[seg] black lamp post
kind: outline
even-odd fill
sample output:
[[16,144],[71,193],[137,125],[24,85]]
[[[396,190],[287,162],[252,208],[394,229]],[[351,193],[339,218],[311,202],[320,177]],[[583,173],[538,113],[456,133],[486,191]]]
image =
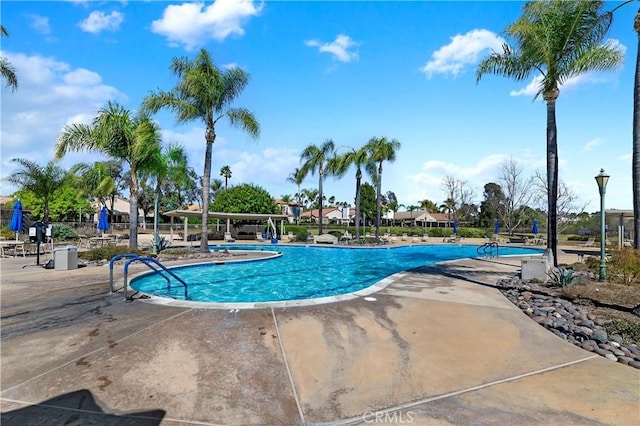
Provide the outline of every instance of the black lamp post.
[[596,182],[597,182],[600,194],[600,247],[601,251],[600,256],[599,281],[602,282],[606,281],[606,266],[605,259],[606,261],[605,247],[606,243],[605,226],[605,200],[606,186],[610,176],[604,173],[604,169],[601,169],[599,174],[595,178]]

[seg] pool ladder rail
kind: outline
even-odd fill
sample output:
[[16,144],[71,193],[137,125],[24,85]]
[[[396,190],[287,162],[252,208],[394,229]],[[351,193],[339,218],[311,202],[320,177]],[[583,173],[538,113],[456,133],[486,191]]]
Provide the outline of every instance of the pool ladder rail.
[[[477,253],[479,254],[483,254],[485,258],[486,257],[492,258],[495,257],[499,257],[499,244],[494,241],[490,241],[492,242],[487,242],[483,244],[477,248]],[[494,251],[494,247],[495,249],[495,254]]]
[[113,270],[115,261],[125,258],[129,259],[124,263],[124,283],[123,287],[124,299],[126,301],[131,299],[128,296],[128,269],[130,264],[134,262],[141,262],[153,271],[163,277],[167,283],[167,290],[171,290],[171,278],[165,274],[168,274],[184,286],[184,296],[185,300],[188,300],[188,288],[187,283],[156,259],[151,257],[140,256],[136,254],[129,253],[127,254],[120,254],[115,256],[111,259],[109,264],[110,272],[110,292],[112,293],[118,290],[114,288]]

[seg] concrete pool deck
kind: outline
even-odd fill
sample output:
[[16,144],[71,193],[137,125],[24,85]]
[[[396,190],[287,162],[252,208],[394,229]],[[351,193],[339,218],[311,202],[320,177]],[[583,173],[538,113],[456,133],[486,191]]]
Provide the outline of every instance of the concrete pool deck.
[[191,425],[389,424],[597,424],[640,425],[640,371],[608,360],[567,343],[530,320],[491,286],[500,278],[519,270],[519,257],[488,260],[462,260],[397,274],[390,285],[374,295],[375,301],[357,299],[322,305],[233,311],[161,306],[138,300],[124,303],[121,293],[108,294],[109,267],[87,267],[67,272],[21,266],[35,263],[33,258],[1,259],[1,424]]

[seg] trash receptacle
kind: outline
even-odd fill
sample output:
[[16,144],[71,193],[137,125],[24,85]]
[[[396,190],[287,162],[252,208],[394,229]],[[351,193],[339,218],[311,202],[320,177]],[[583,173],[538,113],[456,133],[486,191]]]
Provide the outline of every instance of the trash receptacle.
[[55,270],[66,270],[77,269],[78,261],[77,250],[76,246],[67,246],[63,247],[59,247],[54,249],[54,266]]

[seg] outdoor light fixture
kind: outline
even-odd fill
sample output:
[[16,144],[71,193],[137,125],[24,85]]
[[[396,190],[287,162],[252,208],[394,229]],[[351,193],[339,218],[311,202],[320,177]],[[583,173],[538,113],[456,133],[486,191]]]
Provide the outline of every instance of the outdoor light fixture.
[[599,174],[595,178],[596,182],[597,182],[600,194],[600,254],[599,281],[602,282],[606,281],[606,266],[605,259],[606,261],[605,247],[606,243],[605,226],[605,200],[606,186],[610,176],[604,173],[604,169],[601,169]]

